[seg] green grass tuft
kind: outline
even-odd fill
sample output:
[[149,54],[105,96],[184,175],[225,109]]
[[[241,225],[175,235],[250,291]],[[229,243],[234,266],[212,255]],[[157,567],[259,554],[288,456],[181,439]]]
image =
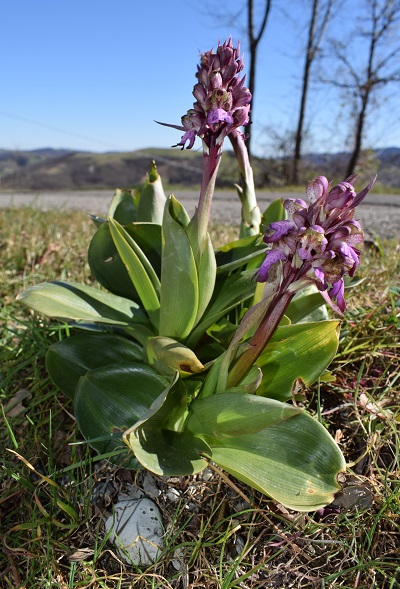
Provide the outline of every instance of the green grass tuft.
[[[307,392],[307,407],[318,416],[340,444],[350,466],[346,482],[362,493],[363,501],[347,499],[346,508],[323,515],[290,513],[242,484],[209,470],[192,477],[163,479],[111,466],[103,457],[95,455],[81,439],[73,418],[71,403],[51,385],[43,363],[48,344],[66,335],[68,327],[50,322],[21,307],[14,299],[21,290],[40,281],[62,279],[93,283],[86,261],[87,246],[95,227],[84,213],[39,212],[29,209],[9,209],[0,216],[0,246],[2,250],[0,344],[2,364],[0,394],[3,427],[0,432],[3,459],[0,474],[0,506],[1,514],[0,587],[53,588],[205,588],[209,589],[302,587],[309,588],[400,588],[400,465],[399,461],[400,383],[398,330],[400,306],[400,250],[397,242],[379,242],[363,251],[359,275],[366,279],[348,292],[349,309],[343,322],[340,350],[331,368],[336,381],[322,384]],[[165,528],[165,548],[156,564],[143,570],[123,564],[104,532],[103,519],[120,492],[128,492],[133,484],[146,489],[146,475],[162,492],[156,499],[162,511]],[[212,234],[219,243],[237,236],[234,229],[220,226]],[[176,502],[166,498],[167,490],[173,490]]]

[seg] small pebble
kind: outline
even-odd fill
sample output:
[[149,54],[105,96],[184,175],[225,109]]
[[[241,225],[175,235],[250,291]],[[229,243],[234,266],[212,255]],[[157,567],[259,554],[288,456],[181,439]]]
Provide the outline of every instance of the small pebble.
[[203,481],[207,482],[212,479],[213,475],[213,471],[209,468],[208,467],[204,469],[201,474],[201,477]]
[[171,563],[175,569],[175,570],[180,571],[184,570],[183,569],[184,558],[185,554],[181,548],[177,548],[174,552],[173,557],[171,561]]
[[164,546],[161,513],[156,504],[151,499],[143,498],[138,500],[130,499],[121,501],[114,505],[113,514],[105,520],[105,527],[107,532],[111,532],[109,539],[116,547],[119,554],[126,562],[138,565],[149,565],[156,561],[157,556]]
[[180,494],[179,491],[173,488],[172,488],[168,490],[165,495],[167,499],[173,503],[177,503],[178,502],[180,498]]

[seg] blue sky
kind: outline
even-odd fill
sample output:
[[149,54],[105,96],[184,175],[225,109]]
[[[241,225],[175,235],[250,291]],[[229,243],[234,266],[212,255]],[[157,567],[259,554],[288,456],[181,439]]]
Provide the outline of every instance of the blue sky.
[[[213,15],[205,14],[206,0],[197,4],[191,0],[113,0],[17,0],[2,3],[1,15],[0,53],[1,57],[0,148],[29,149],[43,147],[62,147],[97,151],[130,150],[155,146],[167,148],[179,140],[179,132],[155,124],[154,119],[176,124],[193,103],[192,91],[199,52],[217,46],[218,39],[224,40],[231,34],[235,43],[241,36],[239,18],[234,27]],[[295,126],[298,106],[302,63],[301,51],[306,39],[307,0],[287,0],[272,11],[265,36],[260,46],[257,85],[253,118],[258,151],[263,153],[267,140],[262,128],[273,125],[279,130]],[[308,114],[313,123],[313,148],[317,151],[341,150],[346,133],[338,99],[331,91],[312,91]],[[398,103],[389,101],[390,107],[381,109],[378,120],[371,128],[367,141],[375,146],[400,145],[400,111]],[[229,0],[229,10],[239,12],[245,1]],[[329,32],[334,34],[340,24],[340,17]],[[359,0],[348,0],[347,4],[357,6]],[[283,6],[289,11],[289,17],[280,12]],[[225,6],[223,0],[217,6]]]

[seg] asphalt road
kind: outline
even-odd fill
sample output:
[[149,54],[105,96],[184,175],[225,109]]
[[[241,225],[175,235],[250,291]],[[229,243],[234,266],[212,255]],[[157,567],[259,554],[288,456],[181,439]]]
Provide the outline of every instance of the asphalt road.
[[[0,209],[28,206],[44,210],[51,209],[58,209],[63,210],[74,209],[105,216],[113,194],[113,190],[87,190],[89,191],[44,192],[0,192]],[[400,238],[400,195],[384,194],[369,194],[364,201],[358,208],[356,218],[360,220],[367,235],[373,238],[375,234],[381,237],[391,238],[395,237]],[[240,203],[235,191],[222,191],[215,194],[212,209],[212,217],[218,222],[226,224],[237,224],[240,217]],[[271,201],[280,197],[296,197],[305,198],[305,195],[283,192],[257,192],[259,206],[263,212]],[[178,191],[174,194],[184,205],[189,214],[193,214],[198,198],[198,192],[192,191]]]

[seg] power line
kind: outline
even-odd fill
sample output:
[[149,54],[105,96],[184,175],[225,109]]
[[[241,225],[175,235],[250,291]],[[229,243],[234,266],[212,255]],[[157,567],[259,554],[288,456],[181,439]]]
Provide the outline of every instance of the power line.
[[[88,136],[51,125],[8,112],[0,110],[0,115],[9,118],[54,131],[59,133],[88,141],[95,144],[104,146],[119,151],[121,151],[119,147],[110,142]],[[171,158],[171,159],[161,156],[157,156],[157,161],[161,162],[202,175],[202,170],[193,166],[186,164],[184,164]],[[154,155],[140,149],[134,151],[152,159],[154,159]]]

